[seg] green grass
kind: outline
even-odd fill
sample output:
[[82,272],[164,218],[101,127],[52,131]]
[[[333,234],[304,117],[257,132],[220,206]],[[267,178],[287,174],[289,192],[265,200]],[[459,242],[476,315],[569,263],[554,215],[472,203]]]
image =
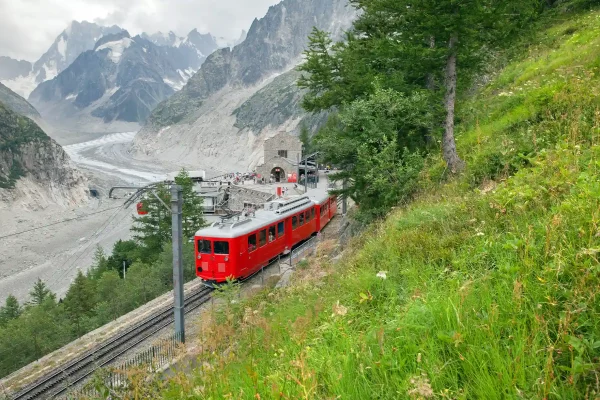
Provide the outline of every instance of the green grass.
[[[422,177],[422,193],[410,206],[395,211],[388,219],[353,241],[350,254],[334,265],[321,255],[295,277],[292,287],[261,295],[244,304],[230,304],[202,335],[202,368],[148,385],[143,393],[161,398],[364,399],[438,398],[443,399],[591,399],[600,397],[600,277],[600,180],[600,110],[599,105],[600,13],[594,12],[573,17],[542,32],[524,58],[512,62],[475,96],[461,106],[458,145],[469,167],[461,178],[445,182],[444,164],[439,156],[431,156]],[[386,280],[376,276],[385,270]]]

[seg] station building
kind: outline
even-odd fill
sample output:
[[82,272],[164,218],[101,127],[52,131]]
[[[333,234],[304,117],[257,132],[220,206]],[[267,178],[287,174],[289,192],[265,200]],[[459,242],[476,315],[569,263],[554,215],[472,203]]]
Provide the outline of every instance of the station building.
[[275,182],[287,182],[292,176],[297,174],[298,159],[302,156],[302,143],[297,137],[285,132],[280,132],[275,136],[265,141],[264,146],[264,163],[256,167],[256,173],[265,178],[267,183],[272,175]]

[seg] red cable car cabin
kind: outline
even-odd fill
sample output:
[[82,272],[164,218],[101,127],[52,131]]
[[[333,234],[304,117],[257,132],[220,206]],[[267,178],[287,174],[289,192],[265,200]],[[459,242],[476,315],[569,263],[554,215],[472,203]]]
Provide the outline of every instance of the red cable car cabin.
[[255,273],[279,255],[289,253],[293,246],[307,239],[324,228],[334,215],[337,204],[335,198],[323,190],[311,190],[309,195],[293,196],[266,203],[264,210],[258,210],[251,216],[241,216],[222,222],[215,222],[210,227],[199,230],[195,235],[196,267],[197,276],[212,283],[224,282],[229,278],[237,279],[247,277]]

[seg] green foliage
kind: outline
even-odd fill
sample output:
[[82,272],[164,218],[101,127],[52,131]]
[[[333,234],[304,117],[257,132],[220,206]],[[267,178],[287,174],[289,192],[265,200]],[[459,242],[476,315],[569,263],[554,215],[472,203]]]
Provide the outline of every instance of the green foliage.
[[[170,207],[171,195],[167,188],[163,185],[159,185],[153,192],[162,200],[162,202],[153,195],[149,193],[143,201],[144,208],[149,214],[138,217],[134,217],[135,223],[132,231],[136,233],[135,238],[144,248],[152,254],[157,254],[161,252],[164,245],[171,241],[171,234],[172,218],[170,210],[165,207],[163,203]],[[206,225],[206,223],[203,217],[203,199],[195,193],[193,187],[193,183],[185,169],[182,169],[175,179],[176,184],[182,186],[182,190],[183,206],[182,205],[183,235],[184,238],[191,238],[197,230]]]
[[417,92],[409,97],[390,89],[378,89],[367,99],[356,101],[341,111],[339,115],[330,118],[329,123],[315,136],[315,145],[322,153],[323,158],[329,162],[342,168],[343,172],[330,175],[331,180],[348,180],[347,190],[339,192],[351,197],[359,206],[364,217],[368,219],[385,215],[391,207],[409,198],[416,188],[416,179],[423,164],[422,158],[416,154],[412,154],[422,147],[431,116],[424,105],[428,102],[427,94]]
[[55,295],[47,287],[45,283],[39,278],[38,279],[32,289],[29,294],[30,294],[32,304],[39,305],[43,303],[46,299],[52,297],[55,301]]
[[[470,166],[462,177],[444,182],[444,163],[439,154],[430,154],[420,174],[420,195],[352,243],[347,254],[335,263],[328,263],[326,256],[312,262],[292,286],[261,296],[240,306],[245,312],[229,313],[216,323],[220,346],[204,335],[201,369],[148,385],[160,388],[155,397],[166,399],[236,397],[326,399],[404,398],[477,399],[579,399],[600,397],[597,375],[600,367],[600,231],[600,184],[597,177],[600,169],[599,56],[600,12],[562,16],[537,36],[537,40],[459,109],[458,144]],[[330,120],[327,130],[346,130],[347,115]],[[368,171],[386,165],[375,158]],[[371,149],[385,155],[388,146]]]
[[0,188],[8,189],[12,189],[19,178],[23,177],[26,173],[19,159],[21,154],[21,147],[33,142],[40,143],[46,143],[50,141],[49,137],[30,119],[19,115],[12,111],[0,102],[0,156],[8,167],[8,171],[0,171]]
[[6,324],[10,321],[16,319],[21,315],[22,311],[21,307],[18,302],[15,296],[9,295],[6,300],[4,306],[0,307],[0,326]]

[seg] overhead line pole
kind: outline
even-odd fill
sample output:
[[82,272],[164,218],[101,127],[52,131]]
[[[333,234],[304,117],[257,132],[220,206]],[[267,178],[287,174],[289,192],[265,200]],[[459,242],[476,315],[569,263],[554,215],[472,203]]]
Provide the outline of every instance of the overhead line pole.
[[172,185],[171,190],[172,233],[173,261],[174,304],[175,334],[181,343],[185,343],[184,303],[183,277],[182,228],[182,187],[178,185]]

